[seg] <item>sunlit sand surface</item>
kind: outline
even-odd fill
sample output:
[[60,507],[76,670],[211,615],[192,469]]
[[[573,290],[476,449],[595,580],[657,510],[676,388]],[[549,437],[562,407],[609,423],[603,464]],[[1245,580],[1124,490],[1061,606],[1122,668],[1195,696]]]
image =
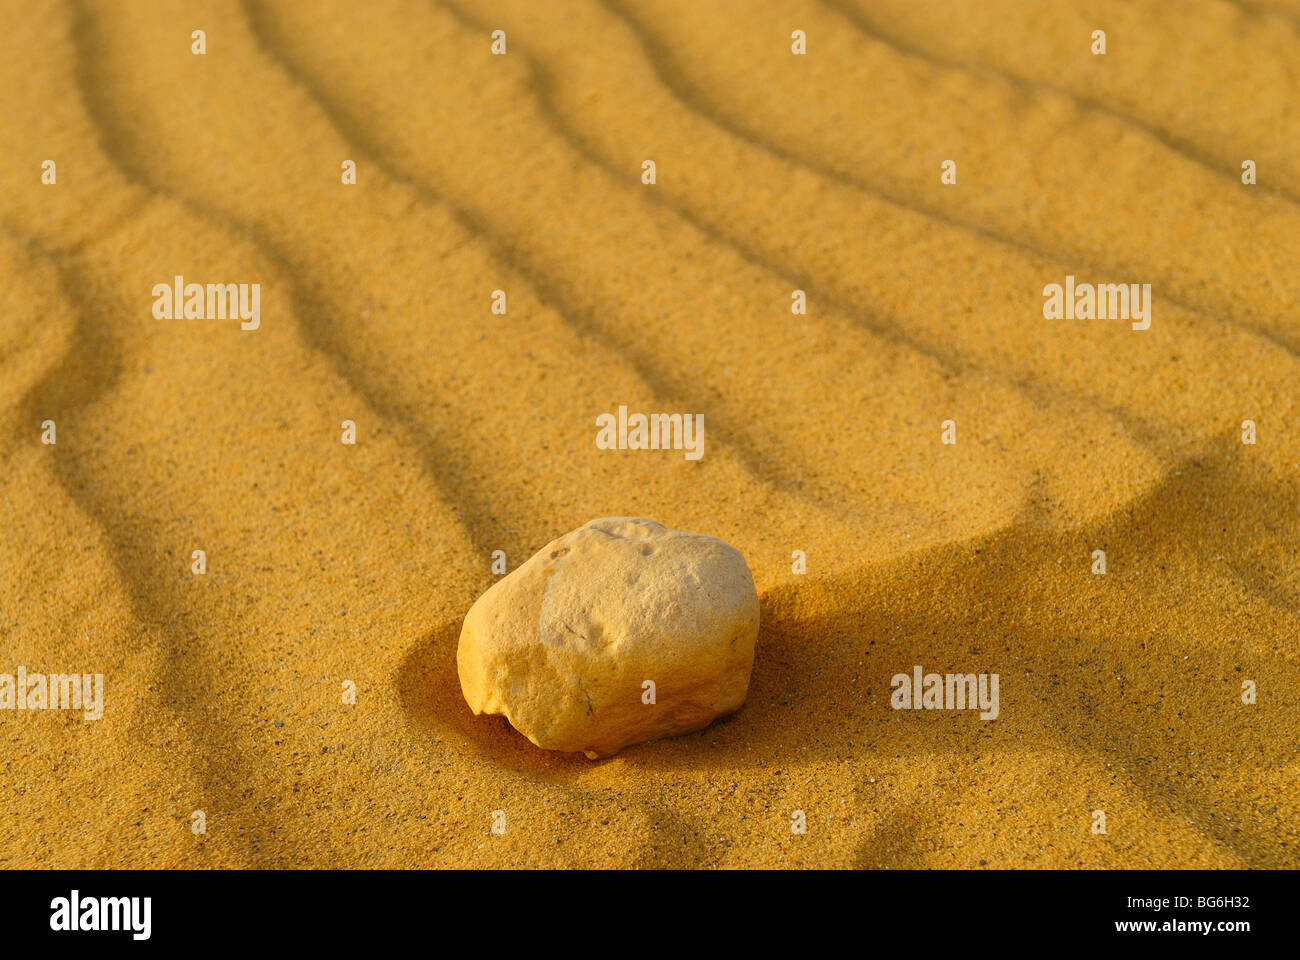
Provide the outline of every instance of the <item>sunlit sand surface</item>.
[[[104,714],[1,710],[0,866],[263,867],[1294,867],[1300,865],[1300,408],[1300,5],[1289,1],[919,3],[914,0],[443,0],[6,3],[0,60],[0,669],[104,674]],[[749,702],[699,734],[632,747],[606,762],[537,750],[500,718],[472,717],[456,680],[455,645],[465,610],[493,581],[493,550],[515,567],[553,538],[598,516],[643,516],[736,545],[754,571],[763,617]],[[939,672],[1000,674],[1000,716],[891,709],[891,677],[919,666]],[[705,454],[597,449],[595,418],[618,407],[704,415]],[[1042,290],[1066,278],[1153,285],[1150,330],[1112,319],[1044,320]],[[175,277],[261,285],[261,321],[154,318],[150,289]],[[1089,53],[1092,30],[1107,30],[1107,55]]]

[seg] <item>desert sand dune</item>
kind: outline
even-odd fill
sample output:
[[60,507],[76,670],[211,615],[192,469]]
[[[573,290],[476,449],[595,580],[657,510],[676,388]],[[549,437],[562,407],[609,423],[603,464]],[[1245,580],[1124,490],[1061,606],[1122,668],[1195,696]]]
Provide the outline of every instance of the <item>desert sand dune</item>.
[[[105,716],[0,711],[11,787],[0,794],[0,866],[380,866],[1271,867],[1296,866],[1300,450],[1297,428],[1299,192],[1294,186],[1296,10],[1283,3],[1043,5],[653,0],[375,0],[369,3],[79,1],[5,10],[0,123],[0,668],[104,673]],[[493,550],[513,568],[553,538],[600,515],[639,515],[732,542],[754,570],[763,619],[750,697],[740,712],[690,736],[637,746],[601,763],[537,750],[499,718],[474,718],[461,696],[454,660],[461,616],[493,579]],[[890,677],[913,668],[1001,674],[1000,717],[891,710]],[[705,455],[597,449],[594,418],[618,407],[705,415]],[[1151,329],[1134,331],[1126,319],[1045,320],[1042,290],[1064,280],[1153,285]],[[150,290],[178,275],[202,283],[260,283],[262,320],[156,318]],[[1106,28],[1114,52],[1092,58],[1088,32]],[[792,29],[808,31],[809,55],[790,55]],[[1259,161],[1259,185],[1239,182],[1243,158]],[[808,834],[791,834],[791,811],[806,811]],[[940,184],[940,163],[952,158],[959,182]],[[807,315],[791,314],[793,290],[807,292]]]

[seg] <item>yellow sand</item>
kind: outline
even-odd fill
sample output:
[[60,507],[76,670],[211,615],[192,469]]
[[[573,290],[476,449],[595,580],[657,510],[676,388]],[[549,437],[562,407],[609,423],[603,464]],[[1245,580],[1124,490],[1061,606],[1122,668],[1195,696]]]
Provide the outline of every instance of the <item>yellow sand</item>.
[[[107,694],[101,721],[64,711],[1,712],[0,866],[383,866],[1276,867],[1300,865],[1300,408],[1300,3],[1087,0],[920,3],[915,0],[440,0],[6,3],[0,64],[0,670],[103,672]],[[748,705],[700,734],[631,748],[605,763],[538,751],[499,718],[473,718],[460,695],[453,655],[462,615],[492,580],[492,550],[516,566],[552,538],[601,515],[638,515],[733,543],[752,565],[764,620]],[[1000,674],[1001,716],[890,709],[890,677],[918,665],[932,671]],[[596,449],[595,417],[617,408],[705,414],[705,456]],[[1069,273],[1081,281],[1153,284],[1153,327],[1137,333],[1123,320],[1043,320],[1042,289]],[[261,329],[222,320],[155,320],[151,289],[179,274],[195,282],[261,283]],[[1089,54],[1091,30],[1108,31],[1107,56]],[[790,314],[793,289],[808,291],[808,316]],[[793,29],[807,31],[808,55],[790,54]],[[1240,183],[1244,159],[1258,162],[1259,185]],[[508,315],[490,313],[494,289],[508,291]],[[1242,420],[1258,423],[1258,444],[1240,443]],[[945,159],[957,161],[957,186],[939,183]],[[357,162],[357,185],[340,184],[342,161]],[[190,574],[194,549],[207,551],[208,573]],[[508,54],[491,54],[492,30],[506,31]],[[44,160],[57,161],[57,185],[39,182]],[[957,423],[957,445],[940,444],[942,421]],[[342,420],[357,423],[356,446],[340,443]],[[191,54],[193,30],[206,30],[207,55]]]

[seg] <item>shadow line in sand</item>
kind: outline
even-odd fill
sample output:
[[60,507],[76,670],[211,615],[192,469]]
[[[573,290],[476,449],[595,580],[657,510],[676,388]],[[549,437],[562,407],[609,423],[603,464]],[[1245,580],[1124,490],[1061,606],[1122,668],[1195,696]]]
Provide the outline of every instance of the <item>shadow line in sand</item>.
[[502,716],[475,716],[462,695],[456,664],[456,652],[461,626],[459,619],[440,624],[406,655],[400,666],[396,682],[396,693],[405,712],[422,729],[439,741],[446,739],[510,770],[556,782],[568,782],[591,763],[583,755],[540,750],[512,728]]
[[[1100,272],[1107,269],[1079,251],[1072,252],[1045,245],[1036,247],[1013,233],[974,222],[968,217],[956,216],[937,205],[869,180],[847,176],[804,152],[794,154],[757,129],[740,124],[721,110],[678,64],[678,52],[649,28],[653,21],[624,0],[596,0],[636,36],[656,74],[679,103],[724,134],[825,180],[926,218],[930,222],[1022,254],[1030,258]],[[1145,134],[1176,155],[1201,167],[1205,173],[1234,184],[1235,174],[1226,173],[1192,149],[1133,118],[1124,116],[1099,103],[1054,88],[1044,87],[1076,103],[1080,109],[1091,109]],[[946,62],[897,43],[868,26],[861,13],[850,11],[841,0],[820,0],[866,37],[892,48],[900,54],[926,61],[933,69],[949,69],[977,77],[979,72],[959,64]],[[1223,311],[1212,312],[1195,308],[1164,288],[1161,301],[1197,317],[1215,317],[1298,357],[1297,345],[1264,327]],[[1010,87],[1027,93],[1032,86],[988,68]],[[1276,188],[1274,195],[1292,207],[1297,200]],[[548,110],[560,130],[568,126],[548,103]],[[891,329],[891,325],[872,321],[869,325]],[[545,81],[545,72],[534,62],[534,68]],[[849,311],[862,321],[861,311]],[[788,265],[779,272],[790,273]]]
[[[811,460],[799,466],[800,452],[791,448],[784,453],[794,466],[770,456],[762,435],[715,390],[698,393],[700,380],[690,381],[637,338],[621,335],[598,318],[598,311],[582,303],[582,298],[566,290],[566,279],[549,274],[542,255],[519,244],[486,212],[490,207],[456,195],[419,169],[413,169],[372,117],[358,116],[301,63],[294,50],[292,34],[276,21],[273,4],[244,0],[242,7],[248,27],[262,50],[320,108],[339,136],[350,144],[354,153],[365,156],[390,181],[413,191],[422,202],[445,210],[469,233],[486,243],[493,257],[511,273],[523,279],[539,304],[553,311],[576,335],[614,353],[651,391],[663,409],[687,409],[705,399],[714,449],[727,449],[750,477],[784,494],[811,502],[806,490],[807,476],[814,471]],[[607,164],[582,148],[557,121],[547,131],[573,149],[575,158],[587,162],[617,183]],[[680,218],[700,230],[701,236],[757,268],[778,275],[693,219]],[[676,210],[636,193],[637,201],[676,217]],[[436,8],[463,26],[469,25],[457,10],[440,5]],[[473,496],[474,484],[462,484],[457,494],[462,503]],[[488,524],[475,517],[469,528],[476,530]],[[491,511],[487,506],[477,514],[490,520]]]
[[[1254,497],[1269,524],[1283,519],[1289,495],[1253,487],[1230,460],[1217,464],[1189,463],[1146,499],[1087,529],[1060,534],[1030,521],[984,541],[948,546],[848,574],[773,587],[762,595],[762,623],[749,696],[740,711],[693,734],[629,747],[612,760],[652,775],[723,776],[731,769],[849,768],[863,781],[876,763],[947,755],[974,757],[1054,751],[1073,753],[1090,767],[1112,770],[1168,815],[1185,819],[1250,865],[1270,864],[1283,855],[1268,830],[1244,828],[1245,803],[1218,783],[1247,762],[1260,774],[1271,773],[1295,758],[1265,709],[1253,714],[1237,708],[1240,678],[1267,676],[1275,690],[1300,686],[1300,666],[1284,635],[1296,632],[1295,596],[1251,562],[1213,576],[1215,596],[1187,597],[1162,581],[1161,570],[1182,557],[1222,556],[1233,548],[1213,519],[1197,521],[1195,507],[1206,498]],[[455,741],[511,771],[568,783],[593,766],[585,757],[539,751],[500,717],[474,717],[462,698],[454,664],[459,622],[435,629],[403,664],[397,688],[405,709],[434,735]],[[890,705],[891,676],[917,665],[928,671],[1001,674],[1001,716],[987,723],[974,712],[895,711]],[[1216,607],[1236,594],[1263,633],[1252,638],[1205,636],[1199,606]],[[1105,578],[1091,573],[1089,555],[1097,544],[1109,548],[1111,568]],[[896,861],[869,844],[856,854],[862,865]],[[1092,615],[1084,621],[1074,615],[1081,594]],[[901,600],[898,583],[916,584]],[[1140,543],[1141,555],[1132,555],[1124,545]]]
[[[216,767],[212,758],[239,757],[232,732],[215,722],[207,710],[193,708],[195,703],[219,699],[219,683],[186,656],[189,639],[202,629],[168,601],[166,591],[157,589],[156,571],[131,549],[150,537],[101,484],[102,459],[96,441],[79,440],[76,430],[59,435],[58,455],[49,455],[50,473],[69,500],[100,531],[103,549],[116,579],[122,584],[131,616],[130,630],[143,643],[156,645],[163,665],[158,677],[162,707],[179,726],[190,748],[185,755],[190,771],[215,804],[225,809],[239,809],[246,804],[235,785],[241,778],[238,760]],[[95,295],[104,289],[105,279],[78,254],[58,250],[40,254],[34,240],[23,237],[29,251],[50,261],[56,269],[59,296],[73,314],[72,329],[66,349],[19,401],[20,421],[32,425],[51,415],[58,423],[73,422],[119,388],[127,353],[124,340],[109,318],[111,313]],[[243,864],[254,862],[252,850],[242,834],[230,835],[230,855]],[[208,848],[196,845],[192,865],[210,865]],[[142,742],[150,740],[153,731],[139,730],[137,735]],[[155,726],[155,721],[143,718],[133,722]]]

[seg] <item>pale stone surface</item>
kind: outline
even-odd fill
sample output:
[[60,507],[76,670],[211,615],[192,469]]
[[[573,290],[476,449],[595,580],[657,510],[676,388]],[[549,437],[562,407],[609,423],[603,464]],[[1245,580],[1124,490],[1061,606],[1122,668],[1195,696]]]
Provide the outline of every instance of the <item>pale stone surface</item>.
[[[556,540],[490,588],[473,605],[465,618],[458,646],[458,670],[463,693],[474,713],[502,714],[535,745],[551,750],[582,751],[592,758],[611,755],[627,745],[701,729],[716,717],[738,710],[747,694],[759,624],[759,602],[750,572],[740,552],[718,539],[676,531],[644,518],[599,518]],[[654,681],[655,704],[647,704],[644,681]]]

